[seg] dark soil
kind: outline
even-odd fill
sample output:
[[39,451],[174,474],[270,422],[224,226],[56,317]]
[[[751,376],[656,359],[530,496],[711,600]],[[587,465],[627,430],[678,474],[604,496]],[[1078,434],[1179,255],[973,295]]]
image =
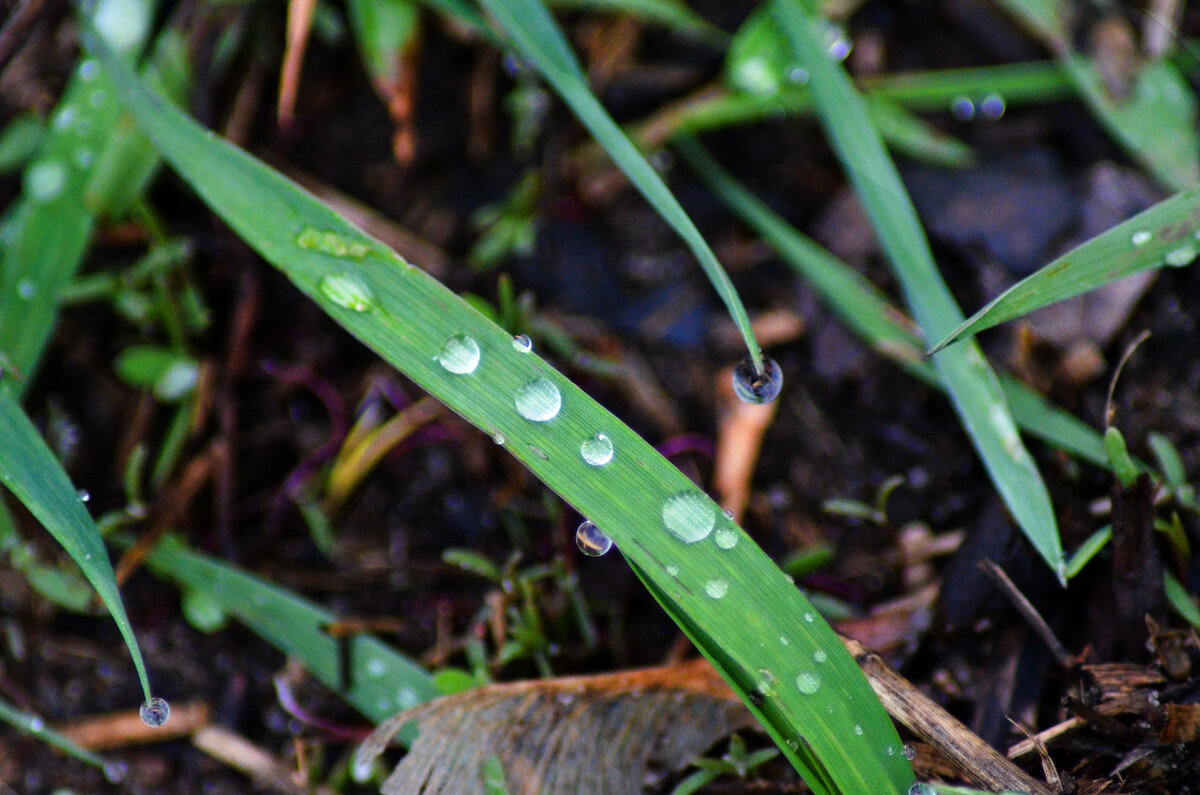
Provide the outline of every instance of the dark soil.
[[[191,495],[175,529],[192,544],[356,618],[399,618],[389,642],[412,657],[464,666],[460,645],[489,592],[488,583],[441,562],[445,548],[466,547],[499,562],[519,553],[523,565],[560,559],[579,577],[600,633],[595,649],[564,628],[552,663],[557,674],[596,672],[659,663],[678,655],[682,637],[617,556],[583,559],[570,541],[577,518],[481,433],[447,416],[396,449],[368,478],[336,520],[337,554],[322,556],[284,489],[369,399],[416,400],[422,392],[347,336],[208,213],[169,173],[150,196],[172,234],[191,238],[198,253],[188,272],[211,311],[211,326],[191,344],[216,374],[213,413],[190,440],[164,495],[191,461],[217,440],[234,452],[228,469]],[[348,40],[311,42],[293,126],[280,130],[273,112],[283,7],[226,6],[191,36],[198,59],[195,109],[202,121],[221,130],[246,82],[262,94],[245,147],[278,166],[297,168],[373,207],[448,254],[447,284],[494,302],[503,277],[592,353],[644,358],[682,423],[675,429],[633,399],[625,380],[606,380],[546,353],[592,395],[656,445],[689,448],[675,460],[704,485],[710,478],[716,374],[738,360],[720,304],[684,248],[640,198],[626,188],[602,203],[584,199],[571,158],[586,134],[554,100],[531,155],[514,156],[502,101],[514,84],[497,55],[434,24],[425,25],[416,105],[416,158],[402,167],[391,156],[392,125]],[[862,346],[678,163],[669,182],[725,263],[752,315],[779,308],[802,318],[805,333],[769,349],[788,379],[756,470],[746,528],[773,557],[827,543],[837,554],[807,586],[845,601],[857,617],[916,590],[900,552],[905,527],[965,535],[958,552],[936,561],[938,599],[888,623],[899,635],[883,652],[892,664],[1002,751],[1023,738],[1008,718],[1038,731],[1067,717],[1061,701],[1083,677],[1078,668],[1062,669],[976,564],[987,557],[1001,566],[1042,613],[1067,649],[1093,663],[1156,663],[1143,624],[1133,637],[1114,624],[1114,570],[1105,558],[1063,592],[1006,516],[947,401]],[[1151,201],[1161,196],[1075,102],[1010,109],[1000,121],[955,122],[947,112],[929,118],[977,148],[981,165],[967,175],[902,162],[946,278],[967,311],[1060,252],[1081,226],[1096,168],[1114,168]],[[1100,352],[1104,364],[1082,380],[1063,375],[1064,349],[1023,343],[1010,327],[985,334],[983,345],[1093,427],[1102,428],[1108,383],[1122,350],[1144,329],[1153,335],[1131,357],[1115,389],[1118,422],[1135,455],[1150,459],[1145,435],[1158,430],[1177,445],[1189,474],[1200,465],[1199,275],[1189,268],[1166,270]],[[330,767],[345,759],[351,744],[284,711],[271,681],[286,660],[241,626],[207,636],[186,623],[174,587],[140,570],[122,590],[159,693],[173,702],[205,701],[216,720],[294,767],[298,748]],[[160,446],[169,415],[112,375],[118,352],[146,339],[105,304],[69,308],[24,405],[48,434],[65,423],[79,436],[68,471],[90,494],[93,515],[123,507],[121,474],[132,445]],[[142,696],[113,622],[58,610],[30,590],[19,573],[0,567],[0,696],[57,722],[136,707]],[[813,120],[792,118],[706,135],[713,154],[759,195],[895,295],[896,287],[846,192],[839,168]],[[1045,57],[1019,31],[974,0],[918,4],[867,3],[851,20],[853,71],[868,69],[867,43],[880,46],[887,71],[979,65]],[[114,751],[131,769],[123,786],[35,741],[0,727],[0,792],[242,793],[258,787],[182,740]],[[1200,779],[1195,743],[1159,746],[1134,721],[1125,735],[1094,729],[1051,751],[1058,768],[1082,779],[1113,779],[1109,791],[1191,793]],[[637,120],[720,76],[720,57],[651,29],[601,96],[618,120]],[[536,253],[479,274],[464,263],[475,237],[468,217],[483,204],[501,200],[530,167],[543,173]],[[1093,508],[1114,489],[1109,475],[1030,442],[1054,498],[1068,550],[1106,522]],[[12,116],[32,97],[43,112],[65,78],[68,61],[47,64],[36,48],[71,34],[61,9],[49,9],[8,69],[35,64],[24,92],[5,85],[0,114]],[[216,36],[237,20],[255,31],[261,43],[227,74],[206,72]],[[821,509],[831,497],[871,502],[881,484],[902,475],[882,525],[843,520]],[[119,228],[102,228],[86,266],[88,273],[127,263],[139,253]],[[361,719],[314,685],[301,690],[307,711],[350,729],[366,729]],[[771,784],[722,783],[712,793],[796,788],[796,775],[776,765],[762,771]],[[711,2],[696,10],[731,32],[753,6]],[[467,121],[471,79],[493,89],[484,130]],[[46,561],[60,554],[31,518],[20,513],[21,531]],[[1200,565],[1172,560],[1164,541],[1150,540],[1193,592],[1200,590]],[[969,222],[1006,213],[1015,205],[1035,205],[1014,230]],[[1164,627],[1185,628],[1154,593],[1134,584]],[[531,663],[517,662],[492,671],[500,681],[538,675]],[[947,222],[948,203],[968,195],[967,221]],[[578,34],[595,19],[572,12],[562,19]],[[547,613],[564,612],[562,593],[546,593]],[[1195,516],[1181,515],[1192,544],[1200,544]],[[0,180],[0,196],[15,197],[19,181]],[[1193,8],[1181,34],[1200,32]],[[217,13],[178,7],[178,19]],[[1197,703],[1195,686],[1178,703]],[[1040,777],[1034,756],[1021,762]]]

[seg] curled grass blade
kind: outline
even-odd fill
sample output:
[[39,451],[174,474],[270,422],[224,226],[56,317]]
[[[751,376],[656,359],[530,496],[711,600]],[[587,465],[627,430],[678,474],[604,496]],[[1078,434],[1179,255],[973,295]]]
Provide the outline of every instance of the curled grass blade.
[[[166,159],[216,213],[338,323],[439,400],[498,441],[527,468],[606,532],[672,614],[687,619],[702,652],[715,661],[747,703],[755,703],[786,756],[818,793],[904,792],[913,776],[894,729],[860,670],[809,602],[740,528],[724,517],[715,504],[641,438],[535,354],[516,350],[509,335],[450,291],[353,226],[274,171],[206,131],[139,83],[133,74],[114,61],[89,30],[83,39],[112,71],[127,109]],[[603,432],[614,446],[612,460],[593,468],[581,457],[581,443]],[[532,389],[544,398],[533,407],[515,399]]]
[[639,191],[690,248],[727,309],[744,340],[757,369],[762,370],[762,355],[740,298],[716,257],[667,186],[591,92],[579,64],[554,20],[539,0],[481,0],[482,5],[496,18],[520,53],[534,65]]
[[962,339],[999,324],[1018,318],[1044,306],[1056,303],[1132,275],[1166,266],[1181,267],[1190,264],[1200,250],[1200,185],[1173,196],[1073,249],[1009,288],[947,334],[930,351],[931,355]]
[[[887,297],[858,272],[794,228],[725,172],[695,140],[685,136],[676,143],[682,156],[742,221],[762,237],[798,275],[807,280],[836,314],[865,343],[915,377],[936,388],[944,388],[933,364],[923,359],[921,339],[899,311],[890,304]],[[999,380],[1015,419],[1024,430],[1081,459],[1104,468],[1109,466],[1100,434],[1074,416],[1058,408],[1017,379],[1002,373]]]
[[131,625],[123,607],[112,567],[97,528],[63,469],[8,389],[0,385],[0,453],[0,481],[52,535],[79,566],[112,616],[131,654],[146,700],[151,698],[150,685],[145,665]]
[[[820,23],[799,0],[772,0],[770,8],[787,36],[796,55],[811,75],[809,86],[817,114],[864,207],[905,294],[905,298],[926,338],[937,338],[954,327],[963,317],[939,273],[908,194],[870,119],[861,95],[856,91],[841,65],[829,57],[823,44]],[[998,380],[976,345],[959,351],[948,351],[934,360],[938,373],[970,438],[1004,502],[1029,541],[1063,583],[1063,553],[1052,506],[1044,482],[1020,438]]]

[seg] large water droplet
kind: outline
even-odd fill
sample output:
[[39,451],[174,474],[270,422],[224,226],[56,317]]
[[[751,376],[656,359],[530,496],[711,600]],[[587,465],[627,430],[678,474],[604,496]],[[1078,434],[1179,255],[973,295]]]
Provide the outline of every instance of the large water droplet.
[[714,542],[719,548],[726,549],[731,549],[737,545],[738,541],[737,532],[730,528],[722,527],[717,529],[714,535]]
[[356,275],[350,273],[322,276],[318,286],[321,293],[326,299],[343,308],[358,312],[365,312],[372,308],[374,296],[369,287]]
[[804,671],[797,675],[795,681],[797,689],[804,694],[810,695],[815,693],[819,690],[820,684],[820,677],[816,673],[809,671]]
[[582,553],[590,557],[599,557],[609,552],[613,545],[612,540],[605,534],[590,520],[585,520],[578,527],[576,531],[576,544]]
[[523,418],[533,422],[546,422],[557,416],[561,407],[561,395],[557,387],[549,380],[543,377],[528,383],[518,389],[515,395],[515,405],[518,412]]
[[610,439],[605,434],[599,433],[594,436],[583,441],[580,447],[581,456],[587,464],[598,467],[606,465],[612,460],[614,453],[614,447]]
[[667,530],[678,539],[688,544],[697,542],[707,537],[713,530],[716,520],[716,511],[710,501],[703,495],[696,492],[685,492],[666,499],[662,509],[662,519]]
[[931,785],[920,782],[916,782],[910,786],[907,792],[907,795],[937,795],[937,791]]
[[995,93],[991,93],[983,98],[979,105],[979,111],[981,116],[986,120],[993,121],[1002,117],[1006,109],[1006,103],[1003,97]]
[[907,744],[903,746],[903,753],[905,757],[908,761],[912,761],[916,757],[917,753],[915,747],[912,745]]
[[1197,250],[1195,246],[1190,243],[1185,243],[1168,252],[1165,256],[1164,260],[1166,265],[1173,267],[1182,267],[1191,263],[1197,256]]
[[306,227],[296,236],[296,244],[303,249],[320,252],[341,258],[362,259],[368,253],[369,248],[365,243],[333,231],[321,230],[311,227]]
[[512,341],[513,349],[521,353],[529,353],[532,349],[532,340],[526,335],[521,334],[514,336]]
[[1149,230],[1136,230],[1131,236],[1131,243],[1135,246],[1141,246],[1147,243],[1152,239],[1153,235]]
[[720,579],[714,579],[705,582],[705,591],[712,599],[720,599],[724,597],[728,591],[729,586],[727,581]]
[[732,380],[734,391],[738,398],[747,403],[754,404],[764,404],[773,401],[779,394],[783,384],[782,373],[777,363],[773,359],[762,357],[763,372],[759,373],[755,368],[752,358],[748,356],[740,362],[734,369]]
[[169,718],[170,710],[168,702],[164,699],[159,697],[154,697],[142,704],[139,710],[139,714],[142,720],[147,726],[154,727],[160,727],[166,723]]
[[462,375],[474,372],[478,366],[481,356],[480,348],[474,339],[468,336],[460,334],[448,339],[434,358],[443,368],[451,373]]
[[965,122],[975,119],[976,109],[972,100],[965,96],[960,96],[955,98],[951,101],[950,108],[951,115],[957,120]]
[[75,125],[77,113],[73,107],[65,107],[55,115],[52,124],[54,129],[60,131],[64,131]]
[[26,724],[29,731],[36,734],[42,732],[45,728],[44,720],[38,716],[31,716]]
[[33,164],[26,169],[24,180],[24,187],[31,200],[38,203],[45,203],[53,200],[60,195],[66,183],[67,177],[67,172],[64,164],[56,160],[48,160]]

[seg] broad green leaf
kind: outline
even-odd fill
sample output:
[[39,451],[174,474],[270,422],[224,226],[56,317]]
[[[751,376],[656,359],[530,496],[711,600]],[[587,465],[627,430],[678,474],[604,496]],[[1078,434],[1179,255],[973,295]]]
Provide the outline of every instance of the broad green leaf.
[[0,481],[53,536],[69,555],[77,562],[117,624],[133,659],[146,699],[151,699],[150,686],[141,652],[120,598],[114,574],[106,550],[93,521],[61,466],[20,407],[11,391],[0,385],[0,453]]
[[[817,793],[904,792],[913,777],[896,733],[862,673],[808,601],[741,529],[652,447],[534,353],[517,350],[508,334],[422,271],[416,269],[278,174],[202,128],[145,88],[86,31],[84,41],[112,72],[126,107],[171,165],[239,235],[346,329],[438,399],[485,432],[609,535],[671,615],[686,623],[702,652],[717,664]],[[581,445],[601,432],[611,441],[615,454],[607,464],[592,467],[581,457]]]
[[962,339],[994,326],[1025,315],[1041,307],[1060,302],[1126,277],[1167,266],[1182,267],[1192,263],[1200,249],[1200,185],[1167,199],[1068,252],[1006,290],[943,337],[930,351],[931,355]]
[[[798,56],[810,73],[809,90],[827,135],[872,223],[904,292],[906,300],[926,339],[938,337],[960,322],[962,315],[940,276],[912,204],[896,170],[870,120],[864,102],[839,63],[828,56],[821,37],[821,24],[799,0],[772,0],[771,9]],[[1020,438],[996,376],[976,345],[957,351],[947,351],[933,360],[940,378],[989,475],[1024,534],[1061,581],[1064,557],[1053,511],[1044,482]]]
[[666,185],[591,92],[581,69],[564,36],[540,0],[481,0],[481,4],[495,17],[523,56],[531,61],[639,191],[690,248],[725,305],[744,340],[757,368],[761,370],[762,356],[742,302],[718,260]]

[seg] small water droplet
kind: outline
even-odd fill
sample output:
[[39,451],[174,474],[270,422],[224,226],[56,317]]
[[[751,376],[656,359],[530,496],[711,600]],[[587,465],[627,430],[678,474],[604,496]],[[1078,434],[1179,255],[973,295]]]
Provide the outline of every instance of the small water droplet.
[[715,579],[705,582],[705,591],[712,599],[721,599],[728,591],[729,585],[725,580],[719,579]]
[[798,752],[800,745],[798,741],[794,739],[786,739],[786,745],[794,752]]
[[716,520],[715,511],[710,501],[702,494],[695,492],[684,492],[667,499],[662,507],[662,519],[667,530],[678,539],[688,544],[695,543],[705,538],[712,532]]
[[474,339],[466,335],[459,334],[448,339],[434,358],[440,364],[442,368],[453,374],[463,375],[472,373],[477,369],[481,356],[480,348]]
[[591,557],[599,557],[609,552],[613,545],[612,540],[605,534],[590,520],[585,520],[576,528],[576,545],[584,555]]
[[544,461],[548,460],[548,456],[540,447],[530,444],[528,447],[529,452],[536,457]]
[[514,350],[515,350],[521,353],[529,353],[532,349],[532,340],[526,335],[520,334],[513,337],[512,343]]
[[383,660],[376,658],[372,658],[367,662],[366,671],[369,676],[375,678],[381,677],[387,672],[387,667]]
[[790,640],[785,636],[780,635],[779,640],[780,644],[785,646],[790,645]]
[[64,164],[56,160],[47,160],[32,165],[27,168],[24,178],[24,187],[31,200],[38,203],[45,203],[56,199],[61,193],[67,181],[67,172]]
[[670,576],[674,578],[678,576],[679,572],[679,567],[675,565],[669,565],[665,567],[666,573]]
[[31,716],[27,724],[28,730],[33,733],[39,733],[43,731],[45,727],[43,719],[37,716]]
[[886,752],[887,756],[891,757],[895,755],[895,748],[892,746],[886,746]]
[[732,509],[726,508],[722,512],[726,519],[733,521],[734,519],[734,513]]
[[79,149],[74,152],[72,159],[75,165],[79,168],[85,170],[91,167],[94,161],[94,156],[91,150],[87,149]]
[[1152,239],[1153,235],[1149,230],[1136,230],[1131,236],[1131,243],[1135,246],[1141,246],[1147,243]]
[[851,40],[847,37],[842,29],[835,25],[830,24],[826,29],[826,46],[828,55],[838,61],[844,61],[848,56],[852,50],[853,45]]
[[79,74],[82,80],[87,81],[93,81],[99,74],[100,68],[97,62],[89,59],[82,62],[79,68]]
[[407,686],[401,686],[397,692],[396,697],[397,704],[403,709],[408,709],[414,707],[420,702],[420,698],[414,689]]
[[788,80],[794,85],[800,86],[808,83],[810,77],[808,71],[802,67],[797,66],[788,71]]
[[365,784],[371,779],[374,769],[375,757],[370,754],[363,753],[361,751],[356,755],[350,769],[350,775],[353,781],[358,784]]
[[65,107],[56,114],[52,123],[53,128],[58,131],[64,131],[70,128],[75,124],[76,118],[76,112],[74,108],[70,107]]
[[863,726],[856,724],[853,730],[856,736],[862,736],[864,733]]
[[1002,117],[1006,109],[1006,103],[1004,99],[1001,95],[994,93],[990,93],[983,98],[979,105],[979,113],[985,120],[994,121]]
[[495,444],[502,446],[506,443],[507,440],[503,434],[499,432],[495,432],[492,436],[492,439]]
[[327,275],[321,278],[318,285],[320,292],[326,299],[343,308],[358,312],[365,312],[372,308],[374,296],[369,287],[356,275],[349,273],[344,273],[333,275]]
[[775,400],[782,388],[783,378],[778,364],[770,358],[762,357],[763,373],[757,373],[752,358],[748,356],[735,367],[732,378],[733,388],[738,398],[744,402],[752,404],[764,404]]
[[20,298],[25,301],[31,301],[35,296],[37,291],[35,286],[31,280],[23,279],[17,282],[16,289],[17,293]]
[[797,689],[802,693],[808,695],[814,694],[819,690],[821,678],[816,673],[809,671],[804,671],[797,675],[795,681]]
[[311,227],[306,227],[296,236],[296,244],[301,248],[322,253],[341,258],[362,259],[370,251],[367,244],[331,230],[321,230]]
[[811,623],[814,621],[815,617],[812,612],[804,612],[803,617],[804,621]]
[[958,96],[951,101],[950,108],[951,115],[957,120],[964,122],[970,121],[975,118],[976,110],[974,103],[969,97],[963,96]]
[[614,447],[609,437],[602,433],[597,433],[596,435],[583,441],[580,447],[581,456],[587,464],[598,467],[606,465],[612,460],[614,453]]
[[719,548],[726,549],[731,549],[737,545],[738,541],[737,533],[733,529],[722,527],[717,529],[714,535],[714,542]]
[[817,649],[813,652],[812,656],[815,662],[819,663],[823,663],[827,661],[828,657],[827,653],[821,649]]
[[778,89],[778,80],[769,63],[763,58],[757,57],[744,60],[739,63],[733,77],[738,87],[751,93],[763,95],[774,94]]
[[77,493],[78,498],[81,502],[86,503],[90,501],[91,496],[89,492],[84,489],[80,489]]
[[523,418],[532,422],[546,422],[557,416],[561,407],[561,395],[554,383],[544,377],[540,377],[526,384],[518,389],[514,398],[517,411]]
[[1172,267],[1182,267],[1188,265],[1197,258],[1197,250],[1195,246],[1190,243],[1185,243],[1168,252],[1165,256],[1164,260],[1166,265]]
[[917,753],[915,747],[909,744],[903,745],[903,753],[905,757],[908,761],[912,761],[916,757]]
[[116,761],[114,762],[106,762],[103,766],[102,770],[105,778],[108,782],[116,784],[124,782],[128,776],[128,766],[125,762]]
[[147,726],[154,727],[160,727],[168,721],[170,712],[169,704],[165,699],[158,697],[154,697],[142,704],[139,710],[139,714],[142,720]]

